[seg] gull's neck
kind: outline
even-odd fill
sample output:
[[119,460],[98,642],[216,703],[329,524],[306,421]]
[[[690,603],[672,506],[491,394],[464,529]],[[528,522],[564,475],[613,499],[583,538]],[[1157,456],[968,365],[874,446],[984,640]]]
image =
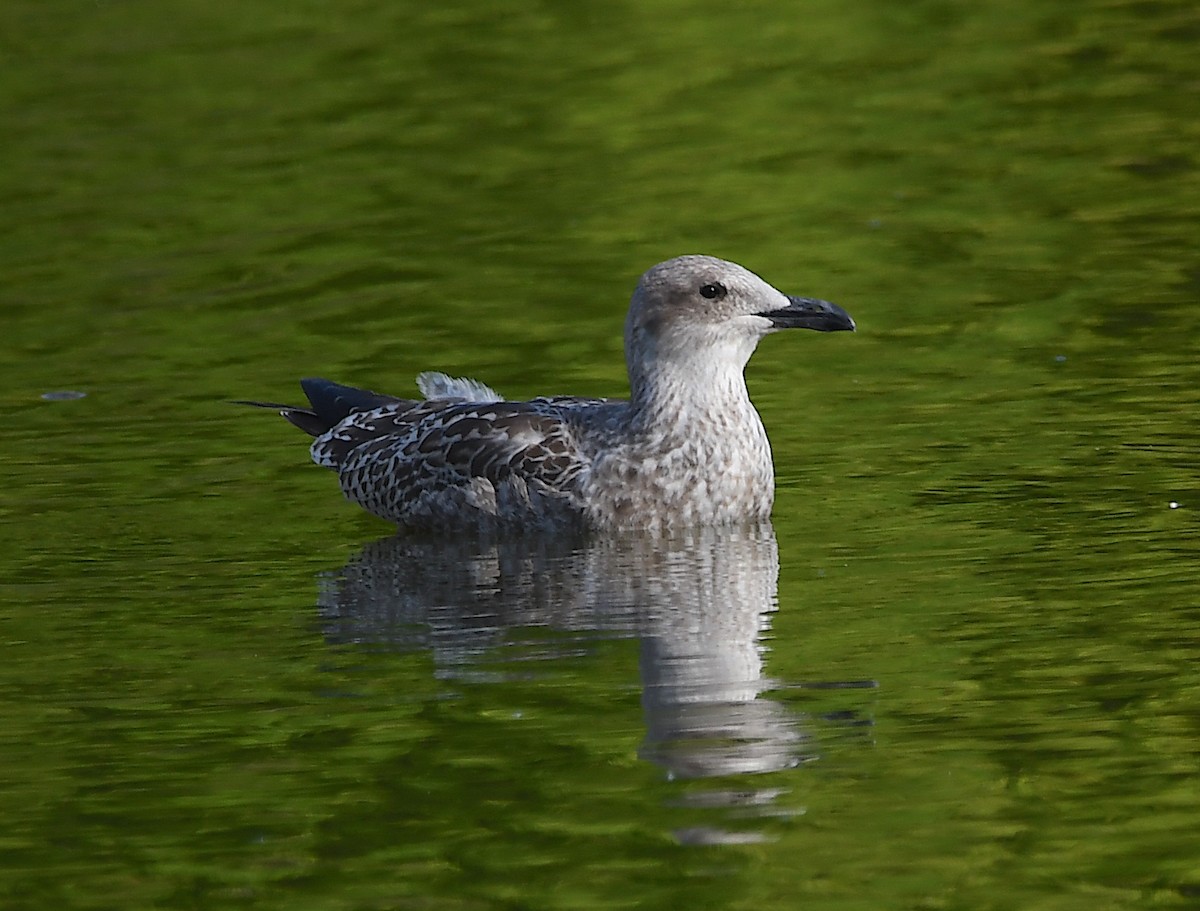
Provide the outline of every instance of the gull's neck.
[[769,516],[774,496],[774,477],[770,446],[759,415],[750,401],[742,372],[757,339],[725,336],[705,339],[693,332],[682,336],[673,349],[665,349],[658,338],[649,347],[627,346],[632,399],[625,413],[621,442],[596,463],[589,481],[594,485],[596,509],[605,521],[677,524],[716,524],[764,520]]
[[761,430],[761,423],[750,401],[743,372],[756,340],[737,338],[717,338],[698,345],[693,338],[670,347],[657,339],[653,345],[632,345],[627,353],[631,393],[631,423],[636,429],[687,437],[703,434],[707,427],[726,435],[740,425],[751,425],[747,431]]

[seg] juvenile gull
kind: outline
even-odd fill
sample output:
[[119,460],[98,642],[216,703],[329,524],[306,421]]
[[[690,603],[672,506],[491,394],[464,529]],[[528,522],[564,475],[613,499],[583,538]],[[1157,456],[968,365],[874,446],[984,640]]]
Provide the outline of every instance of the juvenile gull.
[[438,529],[580,526],[592,528],[650,528],[754,522],[768,519],[775,494],[772,456],[763,424],[749,398],[742,372],[761,338],[779,329],[853,330],[856,324],[843,309],[826,301],[785,295],[740,265],[707,256],[686,255],[659,264],[641,276],[627,314],[624,341],[631,396],[629,400],[551,396],[510,403],[479,381],[424,372],[416,380],[425,400],[403,399],[314,378],[300,382],[312,407],[276,406],[283,417],[313,436],[312,461],[336,471],[346,497],[372,513],[403,527]]

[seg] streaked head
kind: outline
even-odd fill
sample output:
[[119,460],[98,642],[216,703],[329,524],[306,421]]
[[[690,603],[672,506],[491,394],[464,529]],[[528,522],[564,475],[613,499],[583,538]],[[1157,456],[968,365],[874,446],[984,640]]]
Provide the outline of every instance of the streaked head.
[[740,265],[709,256],[685,255],[655,265],[642,276],[632,298],[625,329],[626,352],[632,378],[655,362],[690,361],[696,357],[726,361],[743,368],[761,337],[779,329],[806,328],[821,331],[855,330],[854,320],[840,307],[818,299],[786,295]]

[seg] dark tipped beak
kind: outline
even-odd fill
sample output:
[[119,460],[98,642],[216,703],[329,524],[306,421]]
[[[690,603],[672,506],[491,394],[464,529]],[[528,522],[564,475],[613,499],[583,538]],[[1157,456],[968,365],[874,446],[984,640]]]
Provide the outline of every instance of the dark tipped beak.
[[788,295],[788,307],[757,314],[770,320],[775,329],[804,328],[819,331],[854,331],[856,327],[854,321],[847,312],[837,305],[823,300],[799,297],[795,297]]

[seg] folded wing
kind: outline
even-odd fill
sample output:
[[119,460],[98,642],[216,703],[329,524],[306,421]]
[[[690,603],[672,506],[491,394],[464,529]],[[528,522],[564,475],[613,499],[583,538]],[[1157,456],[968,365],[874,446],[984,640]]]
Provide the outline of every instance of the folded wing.
[[576,478],[588,467],[559,406],[549,402],[470,402],[437,400],[420,402],[401,401],[371,410],[353,413],[313,442],[313,461],[337,471],[346,496],[377,514],[401,523],[434,525],[445,524],[461,525],[464,512],[511,516],[577,511]]

